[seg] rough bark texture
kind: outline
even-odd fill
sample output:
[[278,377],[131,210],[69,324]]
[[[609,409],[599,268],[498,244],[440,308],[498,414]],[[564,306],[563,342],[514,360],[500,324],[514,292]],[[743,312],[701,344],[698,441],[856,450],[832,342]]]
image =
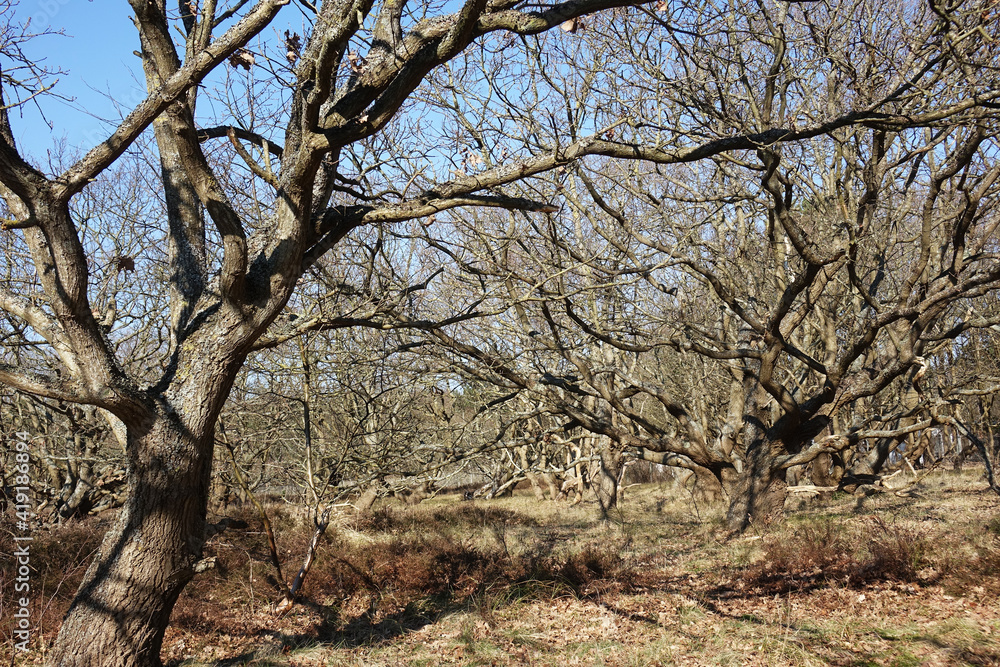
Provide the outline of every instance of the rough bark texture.
[[787,494],[787,485],[779,471],[769,471],[766,465],[762,465],[755,474],[745,474],[740,476],[739,481],[732,493],[727,515],[727,525],[732,530],[743,532],[753,526],[764,526],[782,518],[784,505]]
[[203,550],[216,421],[244,356],[231,351],[240,347],[240,339],[253,333],[241,325],[235,312],[223,309],[200,334],[183,344],[173,385],[161,393],[147,392],[144,412],[127,422],[127,497],[113,527],[109,530],[68,611],[46,664],[56,667],[159,667],[161,644],[173,607],[182,589],[194,575]]
[[727,524],[730,529],[742,532],[753,526],[763,526],[781,518],[787,491],[784,470],[777,467],[776,458],[786,450],[783,443],[774,441],[768,434],[763,420],[764,410],[758,407],[759,402],[756,396],[747,401],[753,416],[748,422],[744,438],[747,443],[745,467],[738,476],[730,492],[730,503],[727,513]]
[[142,433],[131,432],[129,446],[134,458],[129,477],[130,493],[111,530],[107,534],[69,610],[47,664],[55,666],[104,667],[111,665],[144,667],[159,665],[161,644],[173,606],[201,556],[212,455],[211,440],[194,437],[169,414],[158,414]]

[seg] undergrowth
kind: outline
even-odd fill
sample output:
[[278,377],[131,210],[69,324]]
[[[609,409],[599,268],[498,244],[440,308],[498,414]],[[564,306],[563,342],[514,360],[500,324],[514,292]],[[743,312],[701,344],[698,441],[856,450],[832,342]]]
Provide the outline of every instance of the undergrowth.
[[[353,519],[349,530],[329,531],[306,582],[304,605],[323,612],[325,626],[343,629],[363,621],[374,625],[391,617],[401,624],[419,618],[431,618],[445,611],[464,608],[478,611],[487,619],[495,608],[520,600],[569,595],[583,599],[608,591],[628,590],[634,580],[634,571],[613,542],[577,545],[568,549],[547,538],[534,517],[503,508],[458,504],[441,508],[383,508]],[[175,609],[172,623],[178,628],[201,632],[248,632],[258,622],[248,614],[233,613],[232,600],[242,600],[245,607],[265,608],[278,594],[268,562],[266,539],[248,515],[251,531],[227,535],[205,549],[217,558],[217,566],[202,586],[189,586]],[[280,548],[288,555],[303,553],[310,535],[306,525],[285,516],[274,522]],[[513,528],[530,528],[537,537],[529,541],[507,534]],[[266,585],[247,586],[253,579]]]
[[[596,602],[616,593],[696,591],[695,597],[734,598],[802,592],[822,588],[862,588],[886,582],[923,586],[940,582],[951,595],[1000,596],[1000,515],[982,519],[969,535],[950,534],[928,518],[934,511],[923,509],[918,519],[901,507],[857,519],[848,508],[809,518],[795,517],[761,537],[724,541],[724,527],[691,521],[687,516],[635,510],[614,529],[566,510],[560,518],[550,505],[441,502],[413,507],[387,507],[359,515],[346,515],[326,533],[293,615],[298,614],[297,637],[323,637],[364,644],[425,624],[453,611],[471,612],[493,627],[508,608],[521,602],[569,598]],[[245,521],[249,528],[229,530],[209,540],[205,556],[215,556],[217,566],[192,581],[175,607],[171,628],[187,637],[255,637],[272,633],[276,621],[272,606],[279,596],[264,532],[253,508],[230,508],[229,517]],[[36,617],[52,638],[109,520],[90,519],[37,532],[32,548],[33,579],[41,589]],[[285,506],[269,507],[287,580],[294,576],[312,534],[310,521]],[[0,588],[11,589],[9,556],[1,554]]]
[[806,590],[833,583],[846,587],[859,588],[879,581],[914,582],[921,579],[924,571],[931,563],[935,545],[915,528],[899,523],[890,523],[880,516],[872,515],[859,527],[828,519],[804,523],[764,539],[761,558],[738,573],[738,588],[764,594]]

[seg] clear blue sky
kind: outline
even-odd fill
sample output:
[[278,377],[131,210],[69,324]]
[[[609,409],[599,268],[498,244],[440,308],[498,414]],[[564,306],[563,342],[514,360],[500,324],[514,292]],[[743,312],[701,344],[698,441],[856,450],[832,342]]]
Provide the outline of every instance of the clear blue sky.
[[[32,32],[38,32],[48,28],[65,34],[40,36],[25,46],[26,53],[34,59],[42,59],[46,67],[64,70],[54,90],[75,101],[66,102],[50,96],[39,97],[38,106],[30,102],[12,113],[11,122],[21,151],[41,162],[48,150],[64,139],[70,149],[86,150],[107,136],[107,126],[100,119],[117,119],[120,115],[113,100],[118,100],[125,114],[141,100],[145,93],[141,81],[141,63],[132,52],[138,49],[138,38],[131,20],[132,9],[125,0],[21,0],[14,14],[22,23],[30,19]],[[43,120],[39,107],[52,125],[51,129]]]

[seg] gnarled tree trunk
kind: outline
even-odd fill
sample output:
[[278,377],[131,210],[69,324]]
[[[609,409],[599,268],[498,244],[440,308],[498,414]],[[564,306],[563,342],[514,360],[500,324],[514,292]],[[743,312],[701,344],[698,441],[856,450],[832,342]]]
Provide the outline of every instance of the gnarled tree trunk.
[[784,469],[778,469],[777,457],[785,451],[783,444],[771,438],[763,420],[763,410],[757,408],[757,400],[747,402],[754,417],[748,421],[744,438],[747,443],[744,467],[730,490],[730,503],[727,513],[727,525],[731,530],[743,531],[753,526],[763,526],[781,518],[787,493]]
[[46,664],[56,667],[159,667],[162,640],[178,595],[199,569],[205,535],[216,421],[245,356],[234,350],[249,330],[238,324],[236,312],[223,311],[205,329],[182,343],[173,384],[159,393],[147,392],[143,403],[132,412],[127,423],[127,496],[112,528],[108,531],[74,598]]
[[854,460],[839,482],[840,489],[853,493],[859,485],[872,484],[877,480],[890,454],[900,442],[899,438],[893,437],[886,437],[877,439],[869,451],[857,454]]
[[757,473],[743,473],[731,493],[730,504],[727,513],[727,526],[732,530],[743,531],[753,526],[763,526],[781,518],[787,493],[787,487],[782,470],[774,470],[762,464]]
[[89,667],[126,666],[159,666],[161,643],[174,605],[183,587],[190,581],[201,558],[212,456],[212,430],[198,435],[185,428],[175,415],[158,412],[148,424],[129,430],[129,495],[113,527],[109,530],[70,607],[49,660],[49,665]]
[[811,477],[812,482],[817,486],[827,487],[839,484],[844,475],[843,459],[839,455],[827,453],[822,453],[812,462]]

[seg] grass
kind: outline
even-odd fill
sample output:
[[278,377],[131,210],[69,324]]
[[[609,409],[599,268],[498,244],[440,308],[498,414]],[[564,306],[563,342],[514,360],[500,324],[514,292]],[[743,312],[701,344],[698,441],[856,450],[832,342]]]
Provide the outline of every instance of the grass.
[[[632,488],[611,524],[598,522],[594,506],[541,503],[526,497],[466,503],[445,496],[414,507],[384,506],[365,516],[341,515],[322,546],[302,600],[286,617],[275,618],[265,538],[248,512],[249,530],[224,533],[209,544],[220,565],[191,583],[178,603],[165,643],[165,658],[175,667],[346,665],[960,665],[1000,665],[1000,503],[971,475],[944,473],[928,477],[911,497],[869,496],[859,510],[856,497],[843,495],[802,505],[780,527],[736,537],[724,530],[721,507],[689,508],[685,495],[655,484]],[[45,555],[47,603],[41,642],[50,640],[100,531],[96,523],[56,530],[40,541],[37,553]],[[308,524],[292,511],[274,507],[275,529],[288,569],[296,565],[309,537]],[[38,664],[43,653],[39,649],[14,661],[19,665]],[[9,664],[9,646],[2,646],[0,664]]]

